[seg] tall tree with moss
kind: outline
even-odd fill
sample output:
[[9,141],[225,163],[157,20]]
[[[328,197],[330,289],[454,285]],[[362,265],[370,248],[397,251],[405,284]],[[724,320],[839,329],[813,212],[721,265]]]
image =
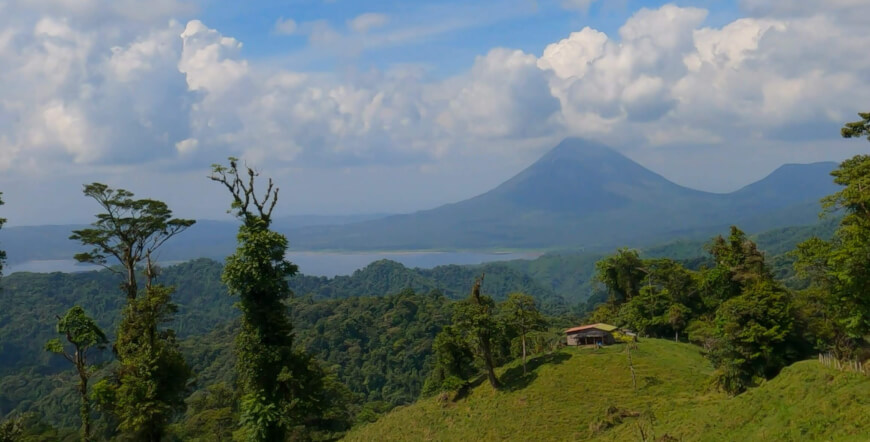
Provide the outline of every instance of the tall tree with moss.
[[61,355],[74,366],[79,377],[78,392],[80,396],[81,437],[83,441],[91,441],[91,408],[88,390],[88,381],[93,373],[93,369],[88,360],[88,352],[94,349],[103,350],[108,343],[106,336],[93,319],[87,316],[83,309],[79,306],[74,306],[61,317],[58,317],[56,328],[57,333],[62,334],[72,347],[72,351],[67,351],[59,338],[55,338],[47,342],[45,347],[47,351]]
[[295,375],[303,369],[300,359],[293,349],[294,334],[287,307],[284,303],[292,295],[287,278],[297,274],[297,266],[284,258],[289,244],[284,236],[270,229],[272,212],[277,202],[279,190],[269,178],[263,194],[256,193],[255,180],[259,173],[250,168],[239,169],[237,158],[229,158],[229,166],[214,165],[210,179],[225,186],[232,198],[231,209],[242,222],[237,237],[239,245],[234,254],[227,258],[222,278],[232,294],[239,297],[238,307],[242,313],[241,326],[236,339],[237,369],[242,394],[241,409],[241,425],[245,438],[255,441],[280,441],[286,438],[291,428],[299,424],[293,418],[299,414],[296,408],[302,402],[299,396],[305,393],[297,389]]
[[[170,301],[173,288],[155,284],[158,272],[152,257],[166,241],[190,227],[196,221],[172,217],[172,212],[165,203],[151,199],[135,199],[133,193],[123,189],[113,189],[102,183],[92,183],[84,187],[84,194],[96,201],[103,210],[90,228],[75,230],[70,238],[91,247],[90,251],[74,255],[77,261],[104,266],[122,275],[121,288],[126,300],[113,349],[120,363],[113,376],[94,385],[94,393],[99,407],[117,419],[119,428],[127,439],[146,441],[161,441],[170,419],[182,409],[191,373],[181,354],[173,330],[159,328],[170,319],[176,308]],[[137,278],[143,270],[145,278],[144,290],[140,289]],[[110,259],[115,259],[121,268],[109,266]]]
[[486,373],[489,382],[493,388],[499,388],[501,385],[495,373],[495,364],[493,350],[496,340],[498,331],[498,322],[496,318],[495,304],[491,297],[481,294],[481,286],[484,276],[480,276],[474,284],[469,298],[458,303],[454,306],[453,324],[459,332],[466,336],[470,343],[470,347],[477,357]]

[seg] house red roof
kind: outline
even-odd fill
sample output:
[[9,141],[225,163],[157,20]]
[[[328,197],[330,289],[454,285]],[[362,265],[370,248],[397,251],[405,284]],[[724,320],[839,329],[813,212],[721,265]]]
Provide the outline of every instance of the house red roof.
[[577,332],[589,329],[596,329],[609,332],[613,331],[617,329],[617,327],[608,324],[600,323],[585,325],[572,328],[565,330],[565,333],[570,333]]

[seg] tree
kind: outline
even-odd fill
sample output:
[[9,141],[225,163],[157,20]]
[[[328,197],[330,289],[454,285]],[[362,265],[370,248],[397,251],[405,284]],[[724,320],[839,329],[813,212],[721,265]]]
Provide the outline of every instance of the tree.
[[503,302],[500,309],[502,314],[503,319],[507,326],[513,328],[519,332],[522,346],[522,355],[523,373],[526,374],[526,357],[527,351],[526,336],[530,331],[541,330],[546,326],[546,322],[542,314],[537,310],[534,299],[529,295],[521,293],[511,293],[505,302]]
[[241,412],[242,430],[251,441],[282,441],[293,426],[299,424],[298,403],[300,398],[293,395],[302,393],[295,385],[299,372],[305,369],[300,358],[293,350],[293,330],[285,302],[292,294],[286,279],[297,273],[297,266],[285,259],[288,243],[283,235],[270,230],[271,214],[277,202],[279,190],[269,178],[264,194],[258,195],[255,189],[255,179],[259,174],[250,167],[240,173],[237,158],[229,158],[229,166],[213,165],[210,179],[225,186],[233,198],[231,209],[242,221],[237,238],[239,245],[234,254],[227,258],[222,278],[231,293],[239,297],[238,307],[242,312],[241,327],[236,340],[237,368],[242,393]]
[[718,236],[706,247],[717,265],[711,269],[701,270],[701,290],[706,308],[713,312],[713,325],[710,329],[697,322],[689,323],[690,340],[703,343],[708,350],[707,355],[716,369],[716,383],[729,394],[738,394],[763,379],[774,375],[797,356],[787,351],[793,324],[792,301],[790,293],[777,281],[758,248],[738,227],[731,226],[728,238]]
[[237,420],[236,411],[237,397],[234,390],[224,382],[219,382],[209,386],[205,389],[194,392],[188,399],[188,406],[185,417],[179,422],[173,425],[175,435],[181,440],[205,441],[206,440],[220,442],[232,440],[232,435]]
[[474,363],[474,355],[468,344],[468,340],[453,326],[447,325],[437,334],[433,342],[432,349],[434,360],[433,368],[424,384],[422,394],[426,396],[445,391],[454,391],[466,386],[470,378],[475,374]]
[[[801,293],[802,312],[818,342],[817,346],[834,352],[837,357],[849,357],[870,330],[870,299],[866,295],[866,288],[870,283],[870,181],[870,155],[857,155],[842,162],[838,168],[831,173],[836,184],[842,186],[841,190],[822,199],[822,204],[826,212],[841,212],[845,213],[831,241],[813,238],[799,245],[792,255],[796,257],[795,268],[797,274],[810,282],[810,287]],[[859,113],[860,121],[846,123],[841,130],[841,135],[846,138],[866,137],[870,142],[870,113]]]
[[674,338],[675,342],[679,342],[679,335],[680,331],[684,330],[688,324],[689,319],[691,316],[691,310],[683,305],[678,303],[673,303],[669,308],[667,312],[667,317],[668,323],[674,331]]
[[60,355],[73,364],[79,376],[78,392],[81,398],[80,415],[82,423],[81,432],[82,441],[89,441],[91,436],[91,427],[90,418],[91,408],[88,395],[88,382],[92,374],[92,368],[88,362],[88,351],[92,349],[104,349],[108,343],[106,336],[93,320],[85,314],[84,310],[79,306],[74,306],[62,317],[58,317],[56,331],[65,337],[68,342],[73,346],[73,352],[68,352],[58,337],[47,342],[45,347],[47,351]]
[[792,318],[789,294],[780,284],[772,280],[753,280],[740,295],[728,300],[717,309],[714,325],[715,342],[712,349],[708,355],[716,368],[715,376],[717,384],[728,393],[737,394],[754,385],[760,380],[774,375],[789,362],[783,349],[792,326]]
[[846,123],[841,130],[841,135],[845,138],[855,138],[863,136],[867,136],[868,141],[870,141],[870,112],[866,113],[858,113],[861,120],[854,122]]
[[837,320],[845,333],[856,343],[870,332],[870,300],[866,295],[866,287],[870,286],[870,207],[870,155],[859,155],[845,161],[833,173],[834,182],[844,187],[840,191],[823,199],[823,206],[830,211],[844,210],[845,214],[831,242],[827,275],[832,293],[837,301],[839,314]]
[[[103,266],[117,272],[107,264],[110,257],[116,259],[122,268],[123,281],[120,287],[128,299],[119,326],[114,351],[120,363],[113,378],[101,380],[94,388],[98,406],[118,419],[120,428],[127,436],[136,440],[157,441],[161,439],[170,418],[184,406],[183,400],[191,373],[182,357],[172,330],[158,330],[159,325],[166,322],[176,310],[171,301],[172,288],[153,284],[158,272],[152,256],[166,241],[194,224],[194,220],[172,218],[172,212],[164,202],[148,199],[134,199],[134,194],[124,189],[113,189],[100,182],[84,186],[84,194],[94,199],[104,210],[90,228],[73,231],[70,238],[93,248],[88,252],[76,254],[75,260]],[[146,280],[144,295],[140,297],[136,273],[143,269]],[[139,268],[144,261],[144,269]]]
[[106,211],[96,215],[97,221],[92,224],[92,228],[74,230],[70,238],[93,248],[90,252],[76,254],[75,259],[80,262],[106,266],[109,257],[114,257],[122,266],[126,276],[123,287],[129,299],[135,299],[138,292],[136,277],[136,267],[169,239],[194,224],[194,220],[172,218],[172,212],[164,202],[148,199],[133,200],[134,194],[124,189],[113,189],[102,183],[92,183],[84,187],[84,195],[94,199]]
[[745,286],[752,281],[760,279],[773,279],[773,275],[766,263],[762,252],[758,250],[756,244],[746,237],[745,233],[735,226],[731,226],[728,238],[718,235],[707,245],[707,249],[717,265],[711,269],[703,269],[701,276],[701,290],[706,308],[713,312],[723,302],[739,295]]
[[498,328],[494,315],[495,303],[490,297],[481,294],[481,284],[483,280],[483,275],[474,282],[470,298],[460,302],[454,308],[453,325],[470,340],[472,350],[481,362],[486,372],[488,380],[493,388],[499,388],[500,384],[494,371],[495,365],[493,354],[493,346]]
[[595,266],[597,271],[595,279],[607,286],[610,296],[610,302],[615,305],[619,305],[630,300],[639,293],[646,274],[643,263],[639,256],[637,251],[628,249],[619,249],[616,254],[597,262]]
[[121,366],[116,375],[118,384],[114,386],[114,414],[120,421],[119,428],[138,440],[161,441],[172,418],[184,409],[184,400],[189,392],[188,383],[193,374],[182,355],[173,330],[157,328],[169,321],[178,309],[171,301],[172,288],[148,283],[143,295],[132,301],[123,310],[115,347]]
[[847,317],[849,312],[843,310],[848,306],[838,298],[839,284],[832,265],[833,242],[814,237],[796,245],[795,250],[790,253],[795,259],[794,266],[796,276],[809,282],[809,286],[796,294],[796,312],[798,319],[804,327],[804,333],[818,351],[831,351],[839,358],[848,355],[854,345],[853,340],[839,322],[841,318]]
[[691,316],[704,310],[695,274],[676,261],[664,258],[654,259],[640,259],[636,251],[621,248],[617,253],[596,263],[598,271],[597,279],[602,282],[611,294],[608,304],[599,306],[588,319],[592,322],[611,322],[633,329],[642,335],[657,336],[678,335],[688,323]]
[[0,420],[0,442],[18,442],[24,432],[24,420],[22,416],[17,416],[13,417],[8,417]]

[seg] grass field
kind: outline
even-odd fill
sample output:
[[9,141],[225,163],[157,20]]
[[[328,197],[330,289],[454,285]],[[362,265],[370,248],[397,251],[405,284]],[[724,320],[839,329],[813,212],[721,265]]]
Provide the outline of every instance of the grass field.
[[696,346],[646,338],[631,353],[637,389],[629,367],[626,346],[618,345],[599,350],[571,348],[531,360],[529,375],[523,376],[519,363],[510,364],[500,372],[505,388],[497,392],[484,382],[453,402],[427,398],[409,406],[396,409],[376,422],[352,431],[345,440],[374,441],[409,440],[481,441],[498,440],[535,441],[605,440],[619,441],[646,440],[705,440],[716,441],[781,440],[870,440],[870,378],[823,367],[816,361],[801,362],[787,368],[776,378],[738,397],[730,398],[709,388],[711,368]]

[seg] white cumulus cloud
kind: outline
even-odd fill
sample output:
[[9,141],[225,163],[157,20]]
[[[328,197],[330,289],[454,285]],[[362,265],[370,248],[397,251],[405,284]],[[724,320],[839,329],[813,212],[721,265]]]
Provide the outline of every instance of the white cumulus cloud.
[[274,32],[278,34],[288,35],[296,33],[298,29],[298,26],[295,20],[288,18],[287,19],[280,17],[276,22],[274,26]]
[[386,14],[378,13],[363,13],[348,21],[348,27],[354,31],[360,33],[365,33],[372,29],[385,26],[389,22],[389,18]]

